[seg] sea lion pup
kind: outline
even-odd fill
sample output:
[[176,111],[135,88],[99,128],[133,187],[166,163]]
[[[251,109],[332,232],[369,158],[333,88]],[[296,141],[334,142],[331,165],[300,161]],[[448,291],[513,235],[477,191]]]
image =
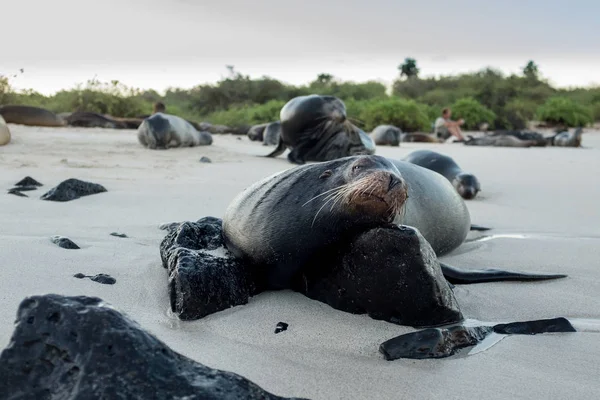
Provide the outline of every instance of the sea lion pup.
[[418,150],[408,154],[403,160],[428,169],[438,173],[448,179],[463,199],[473,199],[481,189],[479,181],[474,175],[464,172],[459,166],[451,157],[429,150]]
[[277,148],[265,157],[276,157],[289,148],[288,161],[297,164],[303,164],[307,161],[327,161],[353,155],[362,155],[375,154],[375,145],[372,139],[365,133],[347,120],[345,104],[339,99],[333,96],[323,96],[313,95],[295,97],[285,104],[280,113],[281,132]]
[[[275,289],[290,288],[306,268],[321,267],[320,260],[344,247],[360,234],[376,228],[383,228],[401,223],[418,229],[437,256],[448,253],[463,242],[471,226],[469,213],[463,200],[444,177],[432,171],[406,162],[391,160],[378,155],[350,157],[292,168],[261,180],[240,193],[228,206],[223,219],[223,235],[226,246],[233,255],[247,263],[267,288]],[[374,241],[372,246],[377,247],[378,243]]]
[[9,143],[11,139],[11,135],[7,125],[5,121],[1,115],[0,116],[0,147]]
[[536,145],[536,141],[532,140],[521,140],[515,136],[509,135],[487,136],[479,137],[475,138],[469,135],[467,140],[463,144],[470,146],[481,146],[504,147],[531,147]]
[[400,146],[402,131],[398,128],[394,126],[390,125],[379,125],[371,132],[370,136],[374,141],[376,145]]
[[0,106],[0,114],[7,123],[19,124],[29,126],[57,127],[61,127],[66,125],[65,121],[52,112],[43,108],[19,105],[6,105],[4,106]]
[[141,144],[151,149],[165,149],[175,147],[189,147],[207,145],[212,144],[212,137],[210,133],[197,131],[188,121],[175,115],[165,114],[158,112],[144,120],[138,129],[137,137]]
[[263,132],[263,145],[268,146],[274,146],[278,145],[281,132],[281,124],[282,123],[279,121],[268,123]]
[[252,141],[261,141],[262,143],[264,136],[264,131],[266,127],[270,123],[265,123],[263,124],[255,125],[250,128],[247,133],[248,138]]
[[582,138],[583,130],[581,126],[571,133],[567,130],[568,131],[561,132],[550,138],[550,143],[552,146],[569,147],[581,147]]

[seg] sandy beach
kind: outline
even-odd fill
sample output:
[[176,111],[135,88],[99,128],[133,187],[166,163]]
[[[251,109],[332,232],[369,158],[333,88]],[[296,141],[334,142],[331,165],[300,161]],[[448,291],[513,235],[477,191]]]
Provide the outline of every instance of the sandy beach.
[[[498,148],[443,144],[402,143],[400,148],[378,146],[377,154],[398,159],[418,148],[430,148],[453,157],[464,170],[476,174],[482,185],[482,193],[467,203],[473,223],[494,228],[488,232],[470,234],[467,242],[441,260],[461,268],[493,268],[543,273],[567,273],[567,279],[534,283],[500,282],[456,287],[455,294],[466,318],[487,322],[508,322],[565,316],[583,330],[577,333],[506,337],[492,347],[446,359],[385,361],[378,351],[379,343],[414,329],[343,312],[290,291],[270,292],[255,296],[247,305],[235,307],[194,322],[182,322],[168,313],[167,274],[160,261],[159,244],[166,232],[158,229],[160,223],[198,219],[204,216],[221,217],[235,195],[257,180],[292,166],[283,155],[275,159],[260,158],[271,150],[242,136],[214,135],[213,146],[152,151],[138,144],[135,131],[73,128],[40,128],[9,125],[13,141],[0,149],[0,186],[5,190],[0,199],[0,299],[0,349],[9,343],[18,304],[27,296],[47,293],[98,296],[127,314],[176,351],[206,365],[242,375],[274,394],[319,399],[509,399],[591,399],[599,394],[598,365],[600,358],[600,331],[591,325],[600,323],[600,177],[600,131],[587,130],[583,137],[583,148]],[[69,177],[101,184],[109,191],[64,203],[39,200],[42,194]],[[28,174],[45,185],[24,199],[5,192]],[[109,274],[118,280],[113,286],[72,278],[75,274]],[[67,236],[82,248],[76,252],[59,248],[48,239],[54,235]],[[288,330],[275,336],[273,332],[279,320],[289,324]],[[126,233],[129,238],[110,237],[111,232]],[[201,156],[209,157],[213,163],[199,163]]]

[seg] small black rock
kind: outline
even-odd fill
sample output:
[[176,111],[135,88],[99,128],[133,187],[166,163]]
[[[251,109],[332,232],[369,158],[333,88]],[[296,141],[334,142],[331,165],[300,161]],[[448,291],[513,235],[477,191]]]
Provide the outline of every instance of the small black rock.
[[203,163],[212,163],[211,159],[207,157],[204,156],[200,158],[200,162]]
[[53,236],[52,238],[51,236],[51,241],[60,247],[66,249],[80,249],[80,247],[68,238],[60,236]]
[[288,324],[284,322],[279,322],[276,326],[274,333],[277,334],[281,332],[286,331],[289,325],[290,324]]
[[109,235],[116,237],[122,238],[126,238],[128,237],[127,235],[122,233],[113,232]]
[[498,324],[493,327],[494,332],[504,334],[512,334],[533,335],[541,333],[577,332],[571,324],[566,318],[562,317],[557,318],[522,322],[516,322],[505,324]]
[[111,285],[116,283],[116,279],[106,274],[98,274],[94,276],[92,276],[86,275],[82,273],[78,273],[74,275],[72,275],[76,278],[81,279],[86,278],[90,278],[92,281],[103,284],[109,284]]
[[141,328],[138,324],[112,307],[106,306],[101,298],[80,296],[71,297],[50,294],[42,296],[27,297],[19,306],[15,328],[9,344],[0,354],[0,399],[129,399],[133,400],[152,399],[224,399],[273,400],[281,398],[266,391],[257,385],[237,374],[210,368],[175,352],[155,337]]
[[29,191],[36,190],[39,188],[36,186],[31,185],[29,186],[19,186],[9,189],[9,191],[13,190],[20,191]]
[[27,176],[17,183],[16,182],[15,186],[42,186],[44,185],[29,176]]
[[29,197],[29,196],[23,193],[17,188],[13,188],[9,190],[8,189],[8,194],[12,194],[21,197]]
[[116,279],[106,274],[98,274],[90,277],[91,280],[98,283],[105,284],[109,284],[111,285],[116,283]]
[[76,179],[69,179],[62,182],[57,186],[46,193],[40,198],[44,200],[63,202],[74,200],[84,196],[105,192],[108,191],[101,185],[83,181]]

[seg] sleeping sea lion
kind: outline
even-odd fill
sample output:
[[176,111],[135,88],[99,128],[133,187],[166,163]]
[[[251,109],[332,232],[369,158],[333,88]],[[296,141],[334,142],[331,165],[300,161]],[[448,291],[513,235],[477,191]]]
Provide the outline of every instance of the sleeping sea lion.
[[158,112],[144,120],[138,129],[138,139],[141,144],[151,149],[165,149],[175,147],[189,147],[207,145],[212,144],[212,135],[208,132],[199,132],[188,122],[184,119],[177,116]]
[[54,113],[48,110],[42,108],[22,105],[6,105],[4,106],[0,106],[0,115],[4,118],[5,122],[30,126],[55,127],[59,127],[67,125],[64,120],[63,120]]

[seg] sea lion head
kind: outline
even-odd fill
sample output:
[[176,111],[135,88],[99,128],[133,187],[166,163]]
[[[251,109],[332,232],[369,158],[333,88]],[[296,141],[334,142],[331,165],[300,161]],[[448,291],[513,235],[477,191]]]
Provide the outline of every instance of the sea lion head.
[[171,139],[171,134],[170,136],[171,128],[170,123],[168,119],[163,117],[162,113],[155,113],[144,121],[146,130],[146,135],[151,136],[154,140],[149,143],[155,143],[155,147],[161,149],[167,148],[167,146]]
[[460,195],[465,199],[473,199],[481,189],[480,184],[478,180],[474,175],[466,173],[459,173],[454,179],[452,183],[455,188]]
[[344,215],[347,220],[357,223],[364,222],[371,226],[378,226],[388,223],[392,223],[397,216],[403,212],[403,208],[408,197],[407,185],[397,168],[384,157],[372,155],[358,156],[344,158],[336,166],[321,173],[318,179],[328,181],[327,187],[334,187],[325,191],[314,197],[309,202],[318,197],[323,200],[318,212],[328,207],[331,212],[335,207],[337,215]]

